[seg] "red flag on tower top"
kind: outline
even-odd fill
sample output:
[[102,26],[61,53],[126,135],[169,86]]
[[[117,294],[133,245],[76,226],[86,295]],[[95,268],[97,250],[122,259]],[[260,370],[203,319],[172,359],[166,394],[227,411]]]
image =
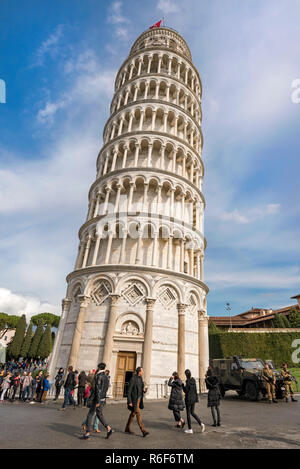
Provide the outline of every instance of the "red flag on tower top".
[[160,21],[150,27],[149,29],[154,29],[152,28],[160,27],[162,22],[162,20],[160,20]]

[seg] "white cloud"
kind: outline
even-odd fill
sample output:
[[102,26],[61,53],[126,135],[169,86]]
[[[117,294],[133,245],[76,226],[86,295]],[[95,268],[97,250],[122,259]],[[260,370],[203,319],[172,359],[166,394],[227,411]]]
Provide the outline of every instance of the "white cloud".
[[124,40],[128,40],[129,36],[129,32],[127,27],[125,25],[129,24],[130,20],[122,14],[122,12],[123,2],[118,0],[113,2],[109,10],[108,23],[113,25],[115,34],[116,36],[117,37]]
[[26,296],[18,294],[12,292],[8,289],[4,288],[0,288],[0,311],[6,313],[20,316],[25,313],[27,321],[34,315],[40,313],[47,312],[60,315],[61,313],[60,309],[62,309],[57,305],[52,305],[46,302],[42,302],[39,298],[32,296]]
[[180,12],[178,4],[173,0],[159,0],[157,5],[157,9],[161,11],[165,14],[169,14],[176,13]]
[[252,223],[269,215],[273,215],[277,213],[280,207],[280,204],[269,204],[264,207],[256,208],[249,210],[244,213],[241,213],[236,209],[231,212],[224,212],[220,215],[220,219],[226,221],[231,221],[242,224]]
[[243,287],[247,289],[252,288],[264,290],[273,289],[277,289],[281,290],[288,289],[294,289],[298,292],[300,281],[300,272],[297,266],[280,267],[280,268],[273,266],[269,268],[257,266],[249,266],[243,271],[240,266],[233,262],[229,264],[226,269],[222,268],[222,264],[219,262],[218,267],[214,261],[209,264],[209,271],[206,277],[206,281],[213,289],[228,288],[232,287],[238,289]]
[[58,51],[58,44],[63,34],[63,25],[58,25],[54,33],[51,34],[41,45],[36,52],[34,56],[35,58],[34,62],[32,66],[42,66],[44,63],[46,57],[49,53],[52,56],[56,56],[56,55]]

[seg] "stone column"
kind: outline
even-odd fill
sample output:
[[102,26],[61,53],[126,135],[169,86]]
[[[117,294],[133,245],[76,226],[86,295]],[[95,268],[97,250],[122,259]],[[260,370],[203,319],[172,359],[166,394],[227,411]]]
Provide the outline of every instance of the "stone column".
[[75,270],[81,268],[82,264],[83,255],[84,251],[84,243],[80,243],[79,247],[79,251],[75,266]]
[[111,368],[111,363],[113,343],[113,337],[115,332],[116,316],[117,311],[118,303],[120,296],[115,294],[110,294],[111,299],[111,303],[106,334],[105,341],[103,356],[102,361],[107,364],[107,368]]
[[109,234],[107,246],[106,253],[105,262],[103,263],[108,264],[109,262],[111,252],[111,248],[113,236],[113,232],[110,232]]
[[153,57],[151,56],[150,55],[149,59],[147,73],[148,75],[150,73],[152,61]]
[[129,192],[128,201],[127,211],[130,212],[131,212],[131,210],[133,195],[134,187],[135,183],[131,181],[130,184],[130,188]]
[[133,113],[130,113],[129,122],[128,128],[128,132],[129,134],[132,130],[132,126],[134,115]]
[[80,308],[76,324],[72,343],[68,362],[68,366],[73,366],[74,371],[76,369],[78,356],[79,352],[82,335],[86,314],[86,312],[89,300],[89,297],[83,295],[79,295],[78,298],[80,302]]
[[138,160],[140,147],[139,143],[136,143],[135,146],[135,155],[134,166],[137,167],[138,165]]
[[147,193],[149,185],[147,182],[145,183],[144,184],[144,191],[143,195],[142,210],[140,211],[145,212],[149,211],[148,210],[147,203]]
[[180,378],[183,380],[185,376],[184,372],[185,370],[185,312],[187,305],[183,304],[178,304],[178,341],[177,370]]
[[102,215],[105,215],[107,211],[108,205],[109,197],[111,190],[110,186],[105,188],[106,194],[103,208],[103,212]]
[[122,231],[123,236],[122,241],[120,257],[119,263],[122,264],[124,264],[125,260],[126,249],[127,233],[127,229],[125,228],[123,228]]
[[138,265],[141,263],[142,257],[141,259],[142,252],[141,248],[142,242],[142,238],[143,232],[141,231],[139,231],[138,235],[138,239],[136,255],[135,264]]
[[170,235],[168,241],[168,254],[167,269],[170,269],[171,271],[172,267],[173,255],[172,256],[173,237],[174,236]]
[[117,213],[119,209],[120,196],[121,192],[121,185],[119,184],[117,184],[117,190],[118,188],[115,201],[114,213]]
[[96,234],[96,241],[94,251],[92,262],[92,266],[96,265],[99,249],[101,238],[100,234]]
[[111,168],[111,172],[113,172],[115,169],[117,159],[118,155],[118,150],[119,149],[115,148],[113,156],[113,159]]
[[143,129],[143,124],[145,113],[144,109],[143,111],[142,109],[140,117],[140,122],[139,131],[142,131]]
[[[143,354],[143,358],[144,380],[148,387],[150,386],[151,366],[152,347],[153,325],[153,315],[154,307],[156,299],[152,298],[146,298],[147,305],[146,306],[146,320],[144,338]],[[146,397],[150,397],[150,389],[146,395]]]
[[198,343],[199,365],[199,369],[200,389],[202,392],[206,392],[205,380],[205,376],[207,369],[209,365],[209,351],[208,328],[208,319],[204,310],[200,310],[198,313]]
[[127,145],[126,147],[125,145],[124,149],[123,160],[122,164],[122,168],[123,170],[126,166],[127,157],[128,151],[129,150]]
[[98,211],[99,213],[99,209],[101,194],[99,191],[97,195],[96,203],[93,215],[93,218],[95,218],[99,215]]
[[[62,300],[62,314],[60,320],[59,326],[55,340],[55,341],[53,349],[51,356],[51,360],[49,368],[50,379],[50,383],[53,380],[56,374],[56,367],[58,356],[58,352],[60,348],[65,327],[65,325],[69,310],[70,310],[71,302],[72,301],[67,298],[66,298]],[[59,363],[57,367],[60,367]]]
[[92,238],[91,234],[90,236],[89,234],[86,246],[85,251],[82,267],[83,268],[87,267],[86,266],[89,254],[90,246]]
[[158,233],[156,231],[154,234],[153,244],[152,259],[152,266],[156,266],[157,252]]

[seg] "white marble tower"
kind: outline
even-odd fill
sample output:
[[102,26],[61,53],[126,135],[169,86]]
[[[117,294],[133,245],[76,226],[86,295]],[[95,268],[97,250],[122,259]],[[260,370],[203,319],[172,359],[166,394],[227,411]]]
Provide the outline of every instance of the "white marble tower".
[[113,385],[112,392],[115,396],[123,396],[125,384],[136,366],[144,365],[146,382],[150,387],[149,396],[160,397],[161,387],[175,369],[183,376],[185,368],[190,368],[202,387],[205,371],[208,364],[208,336],[206,306],[207,287],[203,278],[203,266],[206,243],[203,233],[203,221],[205,201],[202,192],[204,169],[202,158],[201,105],[201,80],[192,62],[189,48],[183,38],[173,29],[161,27],[145,31],[136,41],[117,75],[110,116],[104,128],[104,144],[98,155],[96,179],[89,190],[89,206],[87,218],[79,231],[79,249],[74,271],[67,276],[67,297],[63,300],[62,317],[50,365],[52,377],[57,369],[71,364],[80,371],[93,369],[101,361],[106,361]]

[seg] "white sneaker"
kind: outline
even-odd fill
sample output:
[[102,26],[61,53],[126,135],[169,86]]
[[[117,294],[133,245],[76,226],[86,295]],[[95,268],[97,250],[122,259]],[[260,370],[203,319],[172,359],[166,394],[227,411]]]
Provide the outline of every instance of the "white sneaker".
[[204,423],[201,423],[201,432],[202,434],[205,430],[205,426]]
[[193,430],[191,429],[187,429],[185,430],[184,431],[184,432],[189,434],[193,434]]
[[31,401],[30,404],[35,404],[35,402],[33,401]]

